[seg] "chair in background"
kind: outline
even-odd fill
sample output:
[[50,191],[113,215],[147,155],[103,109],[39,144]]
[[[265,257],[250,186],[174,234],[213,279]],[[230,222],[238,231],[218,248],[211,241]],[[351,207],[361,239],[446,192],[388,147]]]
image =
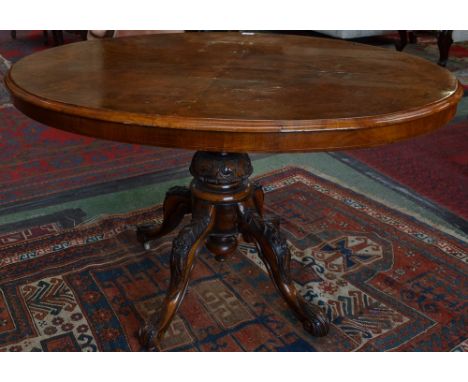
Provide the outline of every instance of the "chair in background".
[[[45,30],[43,32],[43,40],[45,45],[49,44],[48,43],[48,32],[49,31]],[[10,31],[10,32],[12,39],[16,39],[17,37],[17,31],[15,30]]]
[[175,33],[183,33],[183,30],[88,30],[87,33],[87,40],[106,38],[122,37],[126,36],[139,35],[152,34]]
[[[63,30],[51,30],[52,35],[53,43],[54,46],[61,45],[64,43]],[[84,30],[77,30],[73,31],[65,31],[67,32],[79,35],[80,36],[82,40],[86,40],[87,34],[88,31]],[[49,44],[49,37],[48,30],[44,30],[43,32],[43,36],[44,44],[47,45]],[[11,37],[14,39],[18,38],[17,37],[17,31],[12,29],[11,33]]]
[[[449,55],[450,48],[453,42],[459,42],[468,40],[468,31],[456,30],[437,30],[437,42],[439,50],[439,58],[438,65],[445,67],[447,63]],[[409,35],[409,43],[417,43],[417,36],[415,31],[411,31],[401,30],[403,31],[398,31],[400,36],[400,42],[396,44],[397,50],[402,51],[407,44],[408,43],[408,39],[407,35]]]
[[[468,41],[468,31],[456,30],[439,30],[437,33],[437,39],[439,50],[439,58],[438,65],[445,67],[449,56],[449,51],[453,42]],[[393,32],[389,30],[317,30],[315,31],[332,37],[344,39],[351,39],[383,35]],[[398,30],[400,41],[396,41],[395,46],[398,51],[402,51],[408,43],[417,43],[417,31],[403,30]]]

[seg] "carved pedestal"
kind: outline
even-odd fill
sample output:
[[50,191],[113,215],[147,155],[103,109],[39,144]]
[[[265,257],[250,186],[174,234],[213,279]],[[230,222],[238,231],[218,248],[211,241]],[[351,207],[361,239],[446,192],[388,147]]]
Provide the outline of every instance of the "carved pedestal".
[[177,187],[170,189],[164,202],[164,221],[159,227],[149,226],[138,227],[138,238],[147,249],[151,247],[152,242],[175,229],[182,220],[185,214],[192,213],[191,223],[183,227],[173,242],[171,257],[171,280],[166,296],[160,308],[139,331],[140,342],[150,350],[158,350],[160,342],[183,299],[190,277],[196,255],[204,245],[221,261],[236,250],[238,237],[241,233],[244,240],[256,244],[260,255],[274,283],[290,307],[303,324],[305,329],[315,336],[322,336],[328,333],[329,323],[323,312],[317,307],[306,303],[298,293],[291,279],[289,266],[290,254],[286,241],[280,232],[278,220],[266,219],[263,215],[263,192],[260,186],[250,184],[249,177],[253,171],[248,154],[228,153],[197,152],[192,159],[190,171],[194,178],[189,188]]

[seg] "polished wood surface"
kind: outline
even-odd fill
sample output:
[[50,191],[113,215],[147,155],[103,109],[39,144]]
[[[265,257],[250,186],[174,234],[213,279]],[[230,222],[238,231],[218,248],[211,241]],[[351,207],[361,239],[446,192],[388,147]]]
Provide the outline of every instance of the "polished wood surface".
[[307,37],[262,34],[244,35],[237,33],[186,33],[129,37],[120,39],[81,42],[43,51],[24,58],[13,66],[5,81],[12,94],[15,105],[26,114],[46,124],[62,129],[91,136],[120,141],[152,145],[227,152],[266,152],[328,150],[370,146],[392,142],[427,132],[445,125],[456,113],[456,105],[462,95],[462,88],[451,73],[425,60],[399,52],[345,41]]

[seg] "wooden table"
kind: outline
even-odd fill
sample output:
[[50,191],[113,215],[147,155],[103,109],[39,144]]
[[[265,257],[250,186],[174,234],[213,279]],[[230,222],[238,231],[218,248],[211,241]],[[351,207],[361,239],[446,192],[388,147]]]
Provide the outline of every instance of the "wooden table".
[[6,79],[16,107],[32,118],[54,127],[80,134],[123,142],[197,150],[189,167],[194,178],[189,188],[177,187],[170,189],[164,202],[164,221],[160,227],[143,226],[138,229],[138,238],[148,249],[153,241],[175,229],[185,214],[192,213],[192,221],[181,230],[173,242],[170,286],[162,306],[139,331],[140,341],[150,349],[157,349],[160,341],[183,299],[197,253],[204,245],[220,260],[236,250],[239,233],[247,242],[255,242],[273,281],[306,330],[316,336],[326,335],[329,329],[328,317],[318,307],[305,302],[296,290],[289,272],[290,253],[277,219],[266,218],[263,213],[263,192],[260,186],[248,181],[253,169],[247,152],[296,152],[347,149],[385,144],[426,133],[444,125],[453,117],[463,89],[451,73],[422,59],[398,52],[344,41],[293,36],[227,33],[189,33],[182,34],[145,36],[76,43],[34,54],[21,60],[12,67]]

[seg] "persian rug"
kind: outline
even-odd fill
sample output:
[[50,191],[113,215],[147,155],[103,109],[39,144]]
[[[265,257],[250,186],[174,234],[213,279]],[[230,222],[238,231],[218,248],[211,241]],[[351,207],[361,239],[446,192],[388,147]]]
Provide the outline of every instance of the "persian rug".
[[[11,38],[11,32],[6,30],[0,30],[0,53],[3,57],[12,62],[16,62],[23,57],[39,51],[53,47],[52,34],[49,30],[49,44],[44,44],[43,32],[40,30],[18,30],[17,33],[16,39]],[[64,33],[64,43],[70,43],[82,40],[76,34]]]
[[430,134],[386,146],[350,151],[346,152],[347,155],[362,162],[398,183],[400,187],[408,188],[429,199],[464,219],[468,219],[468,119],[466,115],[463,120],[455,121],[444,127]]
[[3,82],[3,79],[11,65],[14,62],[21,58],[33,53],[48,48],[43,43],[41,31],[22,31],[18,32],[18,38],[15,40],[11,38],[10,31],[2,30],[0,32],[0,109],[6,105],[11,106],[11,102],[8,91],[7,91]]
[[0,105],[0,109],[10,104],[11,102],[9,94],[3,82],[4,75],[6,74],[9,69],[11,65],[11,63],[0,55]]
[[103,184],[113,181],[166,171],[173,172],[179,168],[187,169],[194,152],[183,150],[133,145],[95,139],[69,133],[43,125],[30,119],[13,107],[0,109],[0,186],[0,208],[35,199],[41,199],[69,191],[73,192],[81,188]]
[[[282,217],[282,227],[292,254],[292,276],[305,299],[324,308],[332,322],[329,336],[315,339],[305,332],[274,288],[253,244],[241,243],[239,251],[224,263],[218,263],[208,251],[200,252],[186,297],[162,344],[164,351],[460,351],[467,348],[467,243],[300,168],[287,167],[257,178],[266,191],[266,211]],[[162,300],[169,281],[169,259],[172,235],[163,239],[156,248],[145,252],[135,238],[135,225],[150,221],[161,222],[162,206],[121,215],[107,216],[94,223],[78,224],[84,216],[80,210],[63,211],[0,228],[0,351],[142,351],[134,333]]]

